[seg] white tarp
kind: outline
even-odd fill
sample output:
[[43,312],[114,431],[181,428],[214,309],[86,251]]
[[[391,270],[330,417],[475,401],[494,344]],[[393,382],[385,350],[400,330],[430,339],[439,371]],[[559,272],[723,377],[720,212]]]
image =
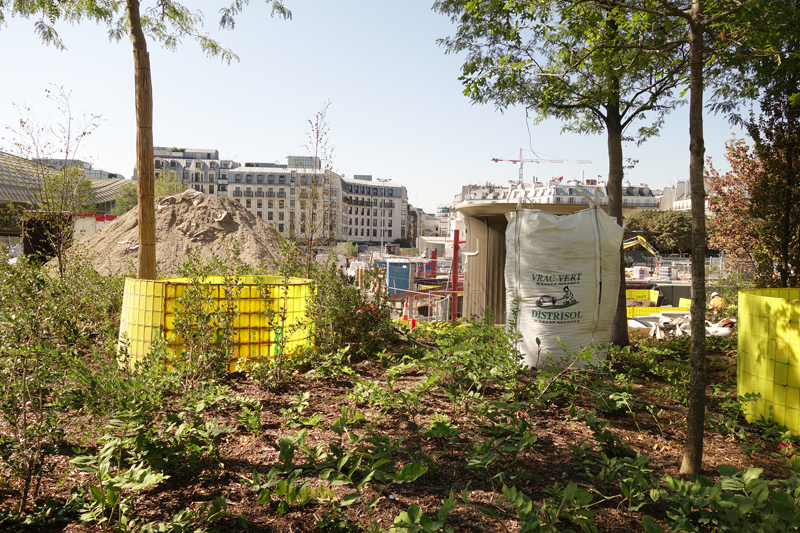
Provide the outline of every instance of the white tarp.
[[[539,368],[546,365],[549,352],[555,361],[567,357],[567,353],[576,354],[584,347],[591,346],[597,356],[596,346],[609,342],[609,328],[616,309],[620,277],[620,252],[623,230],[613,219],[590,201],[590,208],[568,215],[557,216],[539,210],[518,208],[515,212],[507,214],[505,278],[508,321],[523,337],[520,347],[526,366]],[[519,306],[515,325],[513,312],[515,303]]]

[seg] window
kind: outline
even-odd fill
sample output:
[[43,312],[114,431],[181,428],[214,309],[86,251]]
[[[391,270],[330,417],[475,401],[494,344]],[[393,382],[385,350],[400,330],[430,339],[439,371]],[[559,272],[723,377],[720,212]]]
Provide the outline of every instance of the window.
[[268,220],[273,220],[273,213],[272,211],[268,211],[267,216],[268,214]]
[[371,236],[376,237],[377,235],[377,230],[375,229],[373,229],[373,235]]
[[377,216],[377,209],[373,209],[373,216]]
[[391,218],[393,216],[393,212],[390,208],[390,210],[388,210],[388,216]]
[[348,234],[348,235],[352,235],[352,228],[350,228]]
[[361,232],[361,234],[359,235],[364,236],[364,230],[362,227]]
[[212,162],[214,161],[210,162],[210,167],[211,169],[215,169],[216,167],[216,162]]
[[390,218],[388,221],[388,227],[392,227],[392,221]]
[[270,184],[274,184],[274,175],[269,175],[268,178],[268,183]]
[[279,184],[285,184],[286,182],[286,176],[284,175],[280,175],[279,178]]
[[261,199],[257,200],[257,208],[262,208],[263,206],[263,200],[259,200]]
[[247,208],[251,208],[252,207],[251,202],[251,200],[249,199],[247,199],[245,204]]
[[349,213],[347,214],[352,214],[352,206],[349,207]]
[[388,235],[386,236],[391,237],[392,237],[392,230],[386,230],[388,231]]
[[257,174],[257,183],[263,183],[264,181],[264,176],[259,174],[258,176]]
[[176,161],[171,161],[170,164],[171,168],[175,168],[176,166]]
[[209,173],[208,178],[208,182],[210,183],[214,183],[215,179],[214,173]]
[[195,164],[195,168],[197,169],[201,169],[202,167],[202,163],[200,161],[196,161]]
[[214,194],[214,185],[209,185],[209,194]]
[[366,219],[366,225],[369,226],[370,226],[370,219]]
[[279,208],[281,209],[285,209],[285,201],[283,200],[279,200]]
[[361,211],[361,215],[364,215],[365,214],[364,209],[362,206]]
[[246,183],[252,183],[253,179],[253,178],[252,174],[247,174],[246,177]]
[[268,201],[268,208],[270,208],[270,209],[274,208],[274,200],[270,199]]
[[284,231],[284,224],[279,224],[279,232],[283,233]]
[[387,190],[387,195],[389,196],[393,196],[393,189],[389,188]]
[[295,199],[291,199],[290,202],[290,207],[294,208],[295,206]]
[[227,180],[227,174],[221,174],[220,176],[220,180],[221,179]]
[[235,182],[237,183],[241,183],[241,174],[237,174],[239,173],[235,174]]
[[278,214],[278,220],[283,221],[285,217],[284,218],[284,213],[283,211],[279,211]]
[[256,214],[258,218],[263,218],[262,212],[260,211],[259,210]]
[[373,226],[377,226],[377,219],[373,219]]

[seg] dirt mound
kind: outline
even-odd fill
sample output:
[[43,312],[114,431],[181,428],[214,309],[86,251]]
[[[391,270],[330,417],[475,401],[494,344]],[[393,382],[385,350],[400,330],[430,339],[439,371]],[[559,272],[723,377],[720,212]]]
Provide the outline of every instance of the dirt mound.
[[[209,258],[213,254],[226,258],[235,242],[240,251],[239,259],[252,266],[257,266],[263,262],[270,263],[280,257],[280,238],[275,229],[248,211],[239,203],[227,197],[208,196],[194,191],[188,191],[180,195],[156,198],[156,259],[159,278],[176,276],[178,268],[186,261],[188,250],[198,248],[202,258]],[[137,209],[132,209],[103,228],[78,245],[79,249],[89,257],[97,270],[102,273],[115,274],[134,271],[137,264],[139,243]]]

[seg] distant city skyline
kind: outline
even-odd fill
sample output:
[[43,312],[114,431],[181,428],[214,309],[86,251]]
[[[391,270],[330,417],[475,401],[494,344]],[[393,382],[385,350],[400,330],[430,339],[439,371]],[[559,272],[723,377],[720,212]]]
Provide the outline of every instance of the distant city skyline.
[[[520,148],[566,160],[589,159],[593,164],[525,164],[525,181],[562,176],[567,179],[607,177],[608,167],[605,136],[560,135],[561,123],[551,120],[534,125],[521,107],[499,112],[491,105],[471,105],[458,79],[462,58],[445,54],[435,41],[456,31],[447,18],[420,4],[388,5],[364,1],[346,1],[335,5],[317,0],[289,6],[293,20],[270,19],[267,5],[256,3],[246,7],[233,31],[216,31],[217,4],[201,2],[206,22],[205,30],[235,51],[242,61],[229,65],[204,57],[196,43],[186,40],[174,53],[148,41],[153,79],[155,145],[219,149],[221,157],[238,161],[285,161],[286,155],[303,155],[310,121],[328,100],[329,144],[334,147],[333,168],[348,177],[364,173],[406,185],[409,202],[432,214],[440,204],[449,204],[464,185],[490,182],[501,185],[517,179],[517,166],[506,162],[492,163],[491,158],[516,159]],[[135,129],[132,52],[129,40],[109,43],[104,26],[57,24],[68,51],[42,44],[34,32],[33,21],[13,17],[0,30],[0,48],[19,52],[4,54],[4,72],[13,74],[0,93],[0,127],[14,126],[20,118],[14,104],[29,106],[42,121],[56,112],[43,95],[54,84],[71,92],[72,114],[90,113],[102,115],[105,121],[75,157],[93,162],[94,167],[131,177],[135,163]],[[668,116],[661,135],[638,147],[629,142],[624,157],[640,161],[625,178],[657,189],[688,179],[689,152],[687,106]],[[706,149],[717,167],[725,170],[724,143],[734,130],[720,117],[706,117]],[[4,129],[0,149],[13,151]]]

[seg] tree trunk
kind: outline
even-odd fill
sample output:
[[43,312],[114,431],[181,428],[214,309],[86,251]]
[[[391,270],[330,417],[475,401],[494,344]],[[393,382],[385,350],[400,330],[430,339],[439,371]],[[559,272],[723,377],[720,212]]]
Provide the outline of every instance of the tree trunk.
[[[608,137],[607,146],[609,161],[608,190],[608,212],[610,216],[614,217],[620,226],[624,226],[624,218],[622,212],[622,183],[624,176],[622,141],[622,123],[619,106],[618,98],[608,103],[607,110],[606,125]],[[629,346],[629,341],[627,324],[625,267],[623,250],[620,245],[620,283],[617,296],[618,302],[613,320],[610,329],[610,342],[617,346]]]
[[152,130],[152,92],[149,56],[141,24],[138,0],[127,0],[127,10],[134,55],[135,77],[135,103],[137,130],[137,161],[138,228],[139,232],[138,279],[156,280],[155,235],[154,175],[153,135]]
[[703,113],[703,36],[701,24],[704,6],[702,0],[693,0],[691,11],[690,32],[690,174],[692,226],[692,260],[691,341],[689,403],[686,440],[680,473],[691,475],[700,475],[702,468],[705,404],[705,265],[706,241],[705,216]]

